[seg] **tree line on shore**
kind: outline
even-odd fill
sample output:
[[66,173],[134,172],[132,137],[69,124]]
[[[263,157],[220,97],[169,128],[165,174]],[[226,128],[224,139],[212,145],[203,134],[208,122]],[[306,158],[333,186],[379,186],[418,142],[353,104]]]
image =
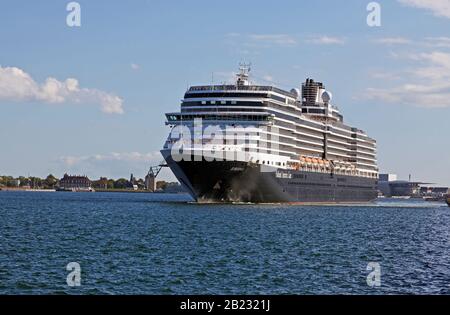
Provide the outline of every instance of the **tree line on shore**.
[[19,176],[19,177],[0,175],[0,187],[21,187],[42,188],[49,189],[55,187],[58,181],[57,178],[50,174],[45,179],[37,177],[30,176],[30,177]]
[[[50,174],[46,178],[32,177],[33,176],[27,177],[21,176],[17,177],[0,175],[0,188],[2,187],[15,188],[13,187],[22,188],[27,188],[25,187],[40,189],[54,189],[58,186],[59,179]],[[128,189],[134,185],[137,185],[139,189],[145,189],[145,184],[143,179],[137,179],[133,180],[133,184],[130,180],[124,178],[120,178],[116,180],[112,179],[109,179],[105,177],[101,177],[99,180],[95,180],[91,181],[93,189]],[[158,181],[155,188],[163,190],[170,184],[168,182],[164,181]]]

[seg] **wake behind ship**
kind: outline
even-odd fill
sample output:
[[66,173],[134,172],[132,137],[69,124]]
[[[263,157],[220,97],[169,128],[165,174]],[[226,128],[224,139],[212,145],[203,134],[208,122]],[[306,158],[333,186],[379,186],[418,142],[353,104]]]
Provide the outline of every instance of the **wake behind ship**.
[[378,171],[376,157],[376,141],[365,134],[362,130],[346,125],[337,107],[331,104],[332,96],[322,83],[307,79],[300,89],[293,89],[289,92],[272,86],[252,85],[249,80],[249,66],[242,65],[234,85],[223,85],[191,86],[185,94],[180,112],[166,113],[167,123],[171,128],[171,132],[161,152],[168,165],[186,191],[198,202],[237,202],[276,203],[281,202],[312,203],[367,202],[376,198]]

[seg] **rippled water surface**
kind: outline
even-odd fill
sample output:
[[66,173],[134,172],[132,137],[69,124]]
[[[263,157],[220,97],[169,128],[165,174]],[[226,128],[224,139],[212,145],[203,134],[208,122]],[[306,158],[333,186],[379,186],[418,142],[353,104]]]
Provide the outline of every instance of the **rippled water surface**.
[[[379,201],[372,205],[349,206],[226,205],[198,205],[190,203],[187,195],[114,193],[64,193],[0,192],[0,294],[280,294],[344,294],[419,293],[450,294],[450,209],[444,203],[428,203],[421,201]],[[69,287],[66,282],[68,262],[78,262],[81,267],[81,287]],[[378,262],[381,267],[381,286],[377,288],[368,287],[366,279],[369,273],[366,269],[369,262]]]

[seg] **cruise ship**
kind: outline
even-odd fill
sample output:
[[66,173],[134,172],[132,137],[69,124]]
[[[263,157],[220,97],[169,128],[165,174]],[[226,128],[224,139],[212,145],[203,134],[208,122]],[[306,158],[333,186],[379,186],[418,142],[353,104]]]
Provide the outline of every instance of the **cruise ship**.
[[166,114],[166,125],[170,126],[171,131],[161,152],[166,162],[185,190],[198,202],[300,203],[354,203],[369,202],[377,197],[378,170],[376,156],[376,141],[360,129],[346,125],[342,114],[332,102],[332,95],[322,83],[309,79],[299,87],[288,91],[272,86],[255,85],[250,82],[250,65],[241,65],[234,84],[192,86],[187,90],[181,103],[181,111]]

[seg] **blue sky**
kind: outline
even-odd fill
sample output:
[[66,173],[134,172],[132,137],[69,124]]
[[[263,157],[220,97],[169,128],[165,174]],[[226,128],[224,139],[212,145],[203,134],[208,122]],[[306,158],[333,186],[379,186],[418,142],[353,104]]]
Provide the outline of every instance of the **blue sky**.
[[[414,179],[450,185],[450,147],[448,143],[450,126],[450,0],[419,0],[377,1],[381,6],[381,27],[369,27],[366,22],[368,1],[357,0],[343,1],[166,1],[77,1],[81,6],[81,27],[68,27],[66,21],[68,1],[4,1],[0,5],[0,174],[45,176],[50,173],[60,176],[65,172],[86,174],[92,178],[101,176],[126,177],[132,172],[139,177],[144,177],[148,166],[162,160],[158,153],[169,131],[164,124],[164,112],[177,110],[184,92],[189,84],[210,84],[213,72],[215,83],[227,82],[241,61],[253,62],[253,81],[264,84],[272,84],[287,89],[297,87],[308,77],[324,82],[344,115],[346,122],[361,128],[377,140],[380,171],[396,173],[405,178],[411,173]],[[173,179],[167,169],[161,178]]]

